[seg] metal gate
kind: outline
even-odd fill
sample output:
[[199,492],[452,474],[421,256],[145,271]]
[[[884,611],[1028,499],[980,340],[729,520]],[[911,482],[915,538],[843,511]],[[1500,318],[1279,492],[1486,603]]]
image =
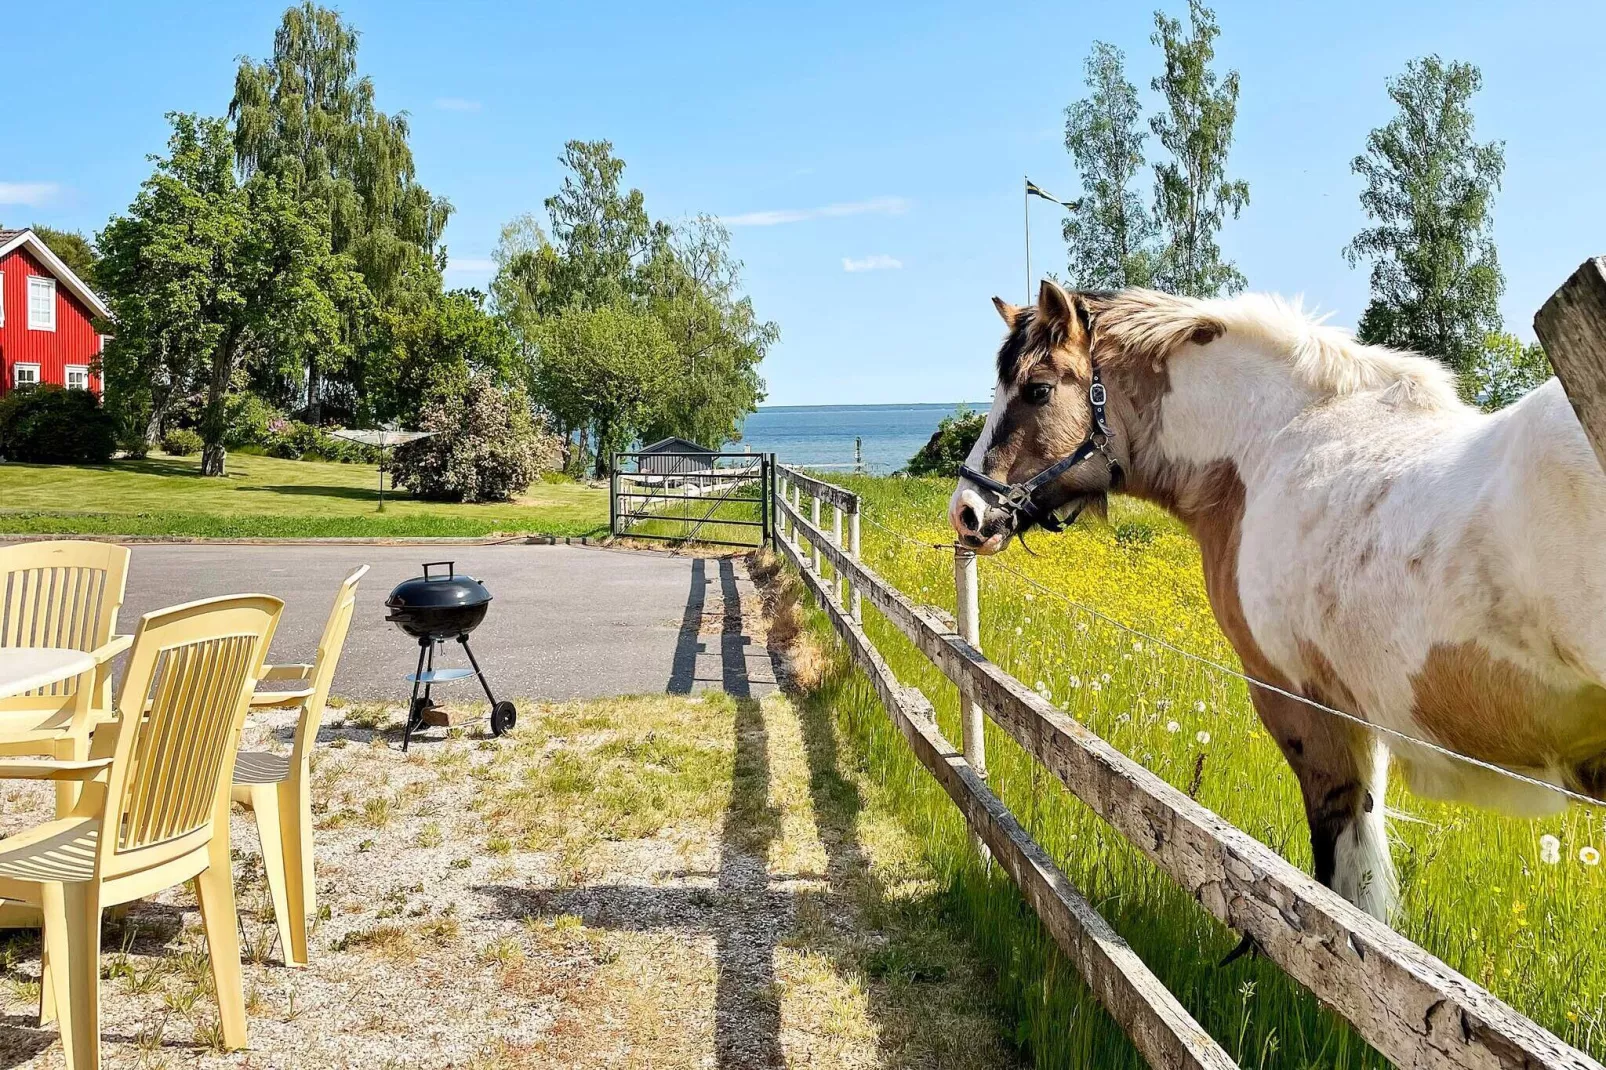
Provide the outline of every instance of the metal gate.
[[610,530],[613,536],[670,542],[757,547],[768,545],[772,532],[775,459],[773,454],[695,452],[674,453],[615,453],[610,475]]

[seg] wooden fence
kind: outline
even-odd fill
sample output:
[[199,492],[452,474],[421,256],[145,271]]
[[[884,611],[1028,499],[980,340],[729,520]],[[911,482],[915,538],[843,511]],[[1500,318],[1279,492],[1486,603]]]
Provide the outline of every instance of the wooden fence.
[[[1421,948],[1327,889],[1277,854],[1123,754],[984,657],[978,646],[975,557],[956,551],[957,619],[953,624],[909,599],[859,561],[859,501],[851,492],[779,465],[775,545],[799,572],[918,758],[959,807],[974,837],[1012,879],[1097,997],[1147,1060],[1156,1067],[1230,1067],[1235,1065],[1083,897],[986,785],[982,719],[988,717],[1220,921],[1254,940],[1262,952],[1357,1030],[1375,1048],[1402,1068],[1606,1070]],[[958,751],[940,734],[925,695],[900,684],[861,627],[864,598],[960,688],[963,737]],[[821,526],[822,502],[833,510],[831,532]],[[843,539],[843,519],[849,519],[850,542]]]

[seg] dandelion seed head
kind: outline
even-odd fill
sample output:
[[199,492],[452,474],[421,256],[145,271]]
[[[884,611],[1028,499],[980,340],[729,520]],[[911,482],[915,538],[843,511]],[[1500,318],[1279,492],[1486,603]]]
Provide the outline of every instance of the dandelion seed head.
[[1180,731],[1181,725],[1176,720],[1169,720],[1166,725],[1166,729],[1168,733],[1174,734]]
[[1540,860],[1546,864],[1554,865],[1560,862],[1560,840],[1555,836],[1548,833],[1540,837]]
[[1201,729],[1196,735],[1196,741],[1201,745],[1208,745],[1211,739],[1210,732]]
[[1601,859],[1601,852],[1592,846],[1586,846],[1580,849],[1578,857],[1581,863],[1587,866],[1599,866]]

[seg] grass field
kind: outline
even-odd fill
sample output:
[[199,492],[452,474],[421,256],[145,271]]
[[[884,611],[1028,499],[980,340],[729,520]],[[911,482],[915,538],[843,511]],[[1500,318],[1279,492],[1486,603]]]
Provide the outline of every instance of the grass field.
[[[1194,544],[1174,520],[1138,503],[1116,502],[1110,524],[1032,540],[1039,558],[1015,550],[980,565],[982,644],[988,655],[1120,748],[1308,871],[1309,847],[1295,778],[1252,713],[1242,682],[1153,642],[1153,636],[1236,666],[1209,612]],[[1598,939],[1606,920],[1606,875],[1597,863],[1606,832],[1599,810],[1530,822],[1416,800],[1395,788],[1388,803],[1404,816],[1392,823],[1404,907],[1395,927],[1597,1059],[1606,1056],[1606,960]],[[1236,939],[1005,737],[989,736],[989,780],[1026,826],[1208,1030],[1247,1067],[1368,1067],[1388,1064],[1272,964],[1252,959],[1217,968]],[[837,657],[823,693],[881,785],[925,838],[927,854],[995,968],[1022,1041],[1040,1066],[1107,1067],[1143,1065],[1127,1041],[1104,1016],[1005,879],[978,866],[953,805],[911,757],[863,678]],[[867,564],[917,600],[953,609],[951,554],[920,545],[948,541],[945,480],[843,479],[864,496],[863,546]],[[919,687],[934,700],[949,738],[958,739],[956,691],[905,639],[866,605],[866,627],[902,681]],[[1540,836],[1557,836],[1560,855],[1544,855]]]
[[198,457],[157,457],[92,466],[0,464],[0,532],[192,536],[196,537],[481,536],[497,533],[604,534],[607,522],[607,492],[574,484],[535,484],[514,503],[471,505],[416,501],[404,491],[386,493],[386,512],[376,512],[376,473],[374,467],[230,454],[225,478],[200,477]]

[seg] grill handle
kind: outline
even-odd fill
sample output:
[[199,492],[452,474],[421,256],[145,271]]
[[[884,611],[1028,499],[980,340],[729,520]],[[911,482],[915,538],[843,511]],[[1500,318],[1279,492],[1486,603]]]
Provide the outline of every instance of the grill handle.
[[[455,575],[455,561],[437,561],[423,564],[424,575],[423,577],[426,582],[449,580]],[[431,568],[438,568],[444,566],[446,574],[444,576],[438,575],[432,576],[430,572]]]

